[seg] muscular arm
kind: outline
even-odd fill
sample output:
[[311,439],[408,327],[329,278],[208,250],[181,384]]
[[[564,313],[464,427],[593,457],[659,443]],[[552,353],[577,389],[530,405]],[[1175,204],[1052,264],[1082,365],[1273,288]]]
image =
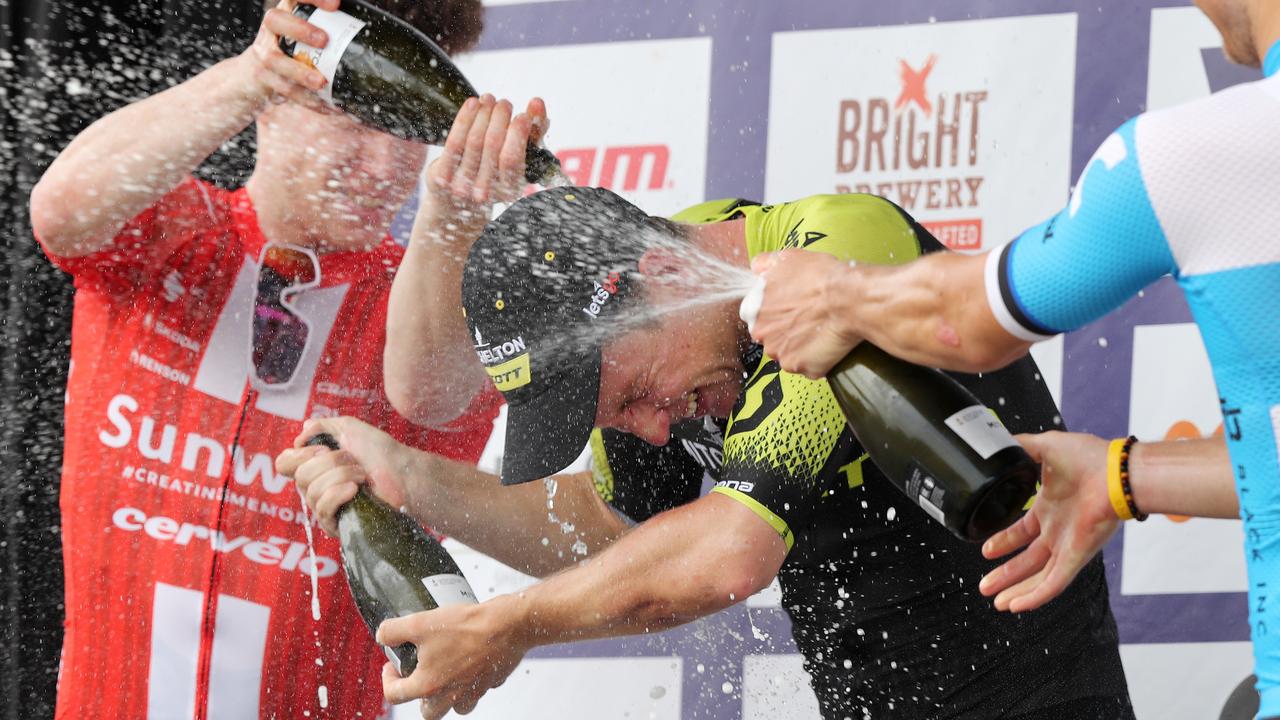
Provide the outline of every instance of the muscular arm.
[[407,510],[422,523],[527,574],[542,577],[562,569],[583,558],[573,547],[580,542],[591,555],[610,545],[626,531],[627,525],[596,493],[590,472],[555,477],[548,481],[503,487],[496,476],[480,471],[469,465],[418,451],[419,467],[407,476]]
[[918,364],[967,372],[994,370],[1005,366],[1027,352],[1031,343],[1010,335],[996,320],[985,296],[983,274],[987,256],[935,253],[903,266],[861,266],[845,269],[834,279],[828,294],[842,298],[846,308],[857,308],[841,314],[846,334],[867,339],[888,352]]
[[384,669],[383,686],[386,699],[395,703],[423,697],[422,716],[435,720],[452,708],[468,713],[487,689],[502,683],[529,649],[544,644],[656,631],[696,619],[736,603],[772,581],[784,559],[787,547],[777,532],[751,510],[729,497],[713,494],[656,516],[637,527],[600,555],[514,595],[504,595],[478,605],[457,605],[386,621],[377,629],[378,642],[388,646],[412,641],[418,648],[419,666],[409,678],[401,678],[392,670]]
[[511,611],[519,614],[517,625],[531,646],[663,630],[731,606],[770,584],[786,556],[787,546],[777,532],[743,504],[715,492],[693,502],[661,514],[635,528],[600,555],[575,568],[555,576],[512,599]]
[[849,266],[791,251],[756,258],[753,268],[765,278],[763,301],[751,332],[784,368],[815,377],[823,374],[864,337],[893,354],[921,364],[969,372],[999,369],[1024,353],[1030,344],[1087,324],[1113,310],[1146,285],[1176,268],[1139,169],[1133,120],[1114,132],[1099,148],[1081,176],[1067,207],[1047,221],[1031,228],[1007,246],[976,256],[937,253],[896,267]]
[[[279,9],[270,10],[253,45],[239,56],[222,61],[180,85],[120,109],[96,121],[69,144],[42,177],[31,193],[31,217],[34,231],[52,254],[67,258],[85,256],[104,248],[129,220],[173,191],[204,159],[253,121],[275,92],[298,102],[319,105],[319,100],[306,94],[324,82],[321,74],[285,57],[275,46],[279,33],[321,33],[307,36],[323,41],[323,31]],[[336,8],[337,0],[319,0],[318,6]]]

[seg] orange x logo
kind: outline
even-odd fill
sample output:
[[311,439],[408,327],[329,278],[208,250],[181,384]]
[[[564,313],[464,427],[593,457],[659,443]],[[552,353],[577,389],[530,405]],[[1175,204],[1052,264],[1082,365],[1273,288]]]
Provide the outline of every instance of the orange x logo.
[[918,71],[914,69],[904,60],[900,60],[900,76],[902,83],[902,90],[894,105],[895,113],[903,110],[908,103],[915,102],[927,116],[931,116],[932,106],[928,98],[925,83],[937,60],[936,55],[930,54],[924,66]]

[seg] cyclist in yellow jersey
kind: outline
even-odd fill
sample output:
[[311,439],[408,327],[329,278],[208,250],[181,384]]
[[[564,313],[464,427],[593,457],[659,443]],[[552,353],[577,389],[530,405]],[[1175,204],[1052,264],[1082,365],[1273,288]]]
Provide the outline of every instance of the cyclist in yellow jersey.
[[[1100,562],[1093,562],[1061,600],[1019,617],[996,612],[977,592],[977,581],[992,565],[914,505],[880,475],[846,427],[827,383],[785,372],[750,342],[733,301],[688,306],[699,292],[688,280],[706,273],[670,243],[637,244],[638,236],[660,234],[744,269],[753,254],[792,246],[877,263],[906,262],[941,245],[888,200],[866,195],[820,196],[766,207],[735,200],[706,203],[668,220],[650,217],[607,190],[565,187],[522,199],[488,227],[471,252],[463,278],[463,300],[478,356],[510,405],[502,480],[509,485],[547,477],[569,465],[590,438],[597,489],[604,500],[638,525],[590,561],[524,591],[465,609],[445,608],[383,625],[382,642],[416,641],[422,661],[413,676],[387,684],[390,700],[426,696],[426,717],[469,708],[533,646],[667,628],[737,603],[778,577],[794,634],[825,718],[1132,718]],[[1055,428],[1058,414],[1032,360],[984,377],[956,376],[1018,432]],[[313,505],[330,481],[300,470],[298,478]],[[545,494],[531,493],[527,513],[546,516]],[[524,490],[475,483],[497,496]],[[704,472],[717,482],[712,493],[700,493]]]

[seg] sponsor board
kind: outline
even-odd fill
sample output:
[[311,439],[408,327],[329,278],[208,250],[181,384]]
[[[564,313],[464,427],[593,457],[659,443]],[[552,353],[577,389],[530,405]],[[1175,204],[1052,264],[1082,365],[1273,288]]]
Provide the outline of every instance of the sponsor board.
[[534,91],[546,101],[552,124],[545,145],[559,156],[566,174],[574,184],[608,187],[652,214],[669,214],[704,200],[711,42],[708,38],[640,41],[477,52],[459,58],[458,65],[479,90],[510,99],[522,111]]
[[1133,644],[1121,646],[1120,655],[1128,677],[1131,700],[1137,718],[1174,718],[1196,720],[1219,718],[1226,700],[1237,684],[1252,672],[1252,656],[1250,643],[1244,642],[1219,642],[1215,643],[1179,643]]
[[1060,209],[1068,197],[1075,66],[1076,16],[1068,14],[880,28],[785,32],[774,34],[765,198],[780,201],[821,193],[863,192],[882,195],[902,206],[952,249],[974,251],[996,246]]
[[[529,658],[499,687],[489,691],[475,709],[465,716],[469,720],[507,720],[511,718],[643,718],[651,720],[681,720],[683,661],[679,658],[664,657],[644,658],[586,658]],[[422,717],[417,701],[396,706],[391,717],[395,720],[416,720]],[[590,712],[584,713],[583,697],[591,697]],[[457,720],[460,716],[452,712],[445,716],[449,720]]]
[[810,686],[810,676],[803,668],[803,656],[799,654],[781,654],[777,655],[748,655],[743,658],[743,681],[742,720],[815,720],[821,716],[817,700]]
[[1221,37],[1207,16],[1195,7],[1180,8],[1157,8],[1152,11],[1147,93],[1147,110],[1157,110],[1194,100],[1238,83],[1262,78],[1259,70],[1236,65],[1227,60],[1223,54]]

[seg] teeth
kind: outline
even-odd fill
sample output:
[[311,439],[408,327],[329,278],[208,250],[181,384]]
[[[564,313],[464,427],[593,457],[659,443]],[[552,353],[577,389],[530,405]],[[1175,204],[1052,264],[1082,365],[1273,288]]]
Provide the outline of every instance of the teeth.
[[696,414],[698,399],[698,392],[692,392],[688,397],[686,417],[692,417]]

